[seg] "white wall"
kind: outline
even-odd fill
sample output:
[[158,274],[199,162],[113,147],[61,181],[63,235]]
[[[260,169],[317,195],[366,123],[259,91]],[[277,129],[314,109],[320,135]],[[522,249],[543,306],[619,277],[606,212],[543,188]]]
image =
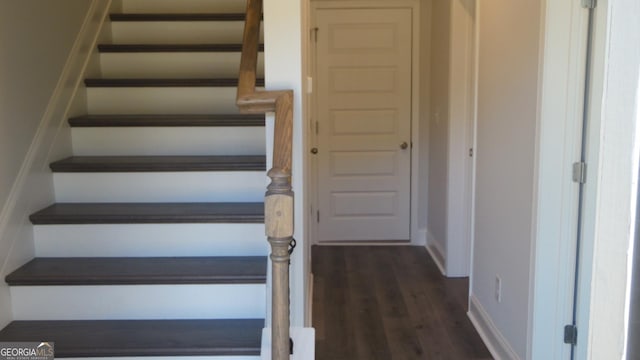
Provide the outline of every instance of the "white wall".
[[[30,212],[50,202],[53,198],[51,177],[46,168],[52,139],[58,131],[59,119],[49,121],[58,114],[67,112],[66,105],[61,109],[51,102],[54,92],[59,95],[75,84],[59,84],[65,65],[89,10],[95,3],[91,1],[80,0],[45,1],[32,0],[1,0],[0,5],[0,87],[0,233],[0,278],[4,279],[5,275],[33,255],[32,233],[27,218]],[[9,293],[3,280],[0,284],[0,326],[4,326],[11,318]],[[65,152],[64,147],[55,151]]]
[[[541,10],[540,1],[496,0],[479,4],[478,19],[479,37],[478,76],[475,222],[471,296],[472,302],[486,314],[485,318],[511,349],[521,358],[526,358],[528,333],[529,291],[534,193],[534,180],[538,91],[540,14]],[[500,303],[495,298],[496,276],[502,278],[502,298]]]
[[472,92],[473,48],[475,5],[472,0],[433,1],[433,12],[430,33],[431,46],[429,92],[430,103],[428,150],[429,155],[428,170],[428,249],[448,277],[469,276],[470,243],[470,211],[472,159],[467,153],[472,146],[473,112]]
[[469,156],[469,149],[473,147],[473,112],[472,71],[474,66],[473,49],[474,24],[475,16],[475,4],[473,0],[451,0],[450,36],[449,107],[449,129],[447,189],[447,241],[445,261],[446,275],[450,277],[469,276],[470,249],[470,234],[472,157]]
[[428,154],[429,152],[428,165],[428,246],[440,262],[444,262],[444,257],[447,251],[447,215],[449,130],[450,48],[451,1],[432,1],[431,23],[430,96],[430,108]]
[[57,83],[74,41],[91,2],[83,0],[65,0],[61,2],[44,2],[37,0],[24,0],[18,1],[2,0],[0,4],[0,77],[2,81],[0,85],[0,155],[3,159],[0,163],[0,203],[6,203],[10,188],[15,179]]
[[418,195],[414,196],[412,201],[418,201],[418,226],[420,237],[419,241],[421,245],[425,245],[428,240],[427,230],[428,228],[428,206],[429,146],[429,124],[431,116],[430,106],[431,100],[430,96],[431,84],[431,25],[432,1],[420,1],[419,26],[419,73],[420,77],[419,82],[419,107],[418,111],[419,121],[418,138],[419,143],[417,149],[414,145],[414,151],[418,151],[419,164],[418,187]]

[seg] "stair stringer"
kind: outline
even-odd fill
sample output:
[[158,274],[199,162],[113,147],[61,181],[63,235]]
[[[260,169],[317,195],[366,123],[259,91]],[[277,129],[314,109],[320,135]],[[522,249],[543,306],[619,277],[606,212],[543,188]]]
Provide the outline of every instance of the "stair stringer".
[[[52,160],[71,153],[71,136],[66,121],[69,116],[82,113],[86,111],[82,82],[88,71],[95,71],[97,57],[96,44],[103,35],[102,27],[111,5],[110,1],[92,0],[75,40],[46,107],[35,131],[30,145],[13,182],[0,212],[0,278],[4,278],[7,274],[34,256],[33,227],[28,219],[28,215],[54,199],[52,174],[44,171]],[[5,326],[12,318],[10,293],[7,284],[0,282],[0,328]]]

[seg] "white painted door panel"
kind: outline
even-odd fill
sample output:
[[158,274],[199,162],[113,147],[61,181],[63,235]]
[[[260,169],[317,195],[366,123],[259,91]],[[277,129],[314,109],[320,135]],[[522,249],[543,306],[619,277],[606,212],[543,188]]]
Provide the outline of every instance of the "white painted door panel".
[[322,242],[344,241],[410,240],[410,171],[411,147],[401,145],[411,143],[411,9],[321,9],[316,12],[318,31],[317,54],[318,174],[319,212],[318,240]]

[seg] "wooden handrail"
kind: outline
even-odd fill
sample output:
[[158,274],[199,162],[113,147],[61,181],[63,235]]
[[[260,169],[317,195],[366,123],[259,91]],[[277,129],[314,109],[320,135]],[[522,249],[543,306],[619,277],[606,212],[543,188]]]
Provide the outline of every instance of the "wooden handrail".
[[256,78],[262,10],[262,0],[247,0],[247,6],[237,96],[237,105],[242,113],[260,113],[275,112],[274,146],[273,151],[273,165],[267,174],[271,179],[265,197],[265,221],[266,235],[271,246],[272,274],[272,315],[271,352],[272,360],[288,360],[290,351],[289,332],[290,322],[289,295],[289,247],[293,240],[294,221],[293,216],[294,198],[291,183],[293,108],[293,90],[269,91],[256,91]]

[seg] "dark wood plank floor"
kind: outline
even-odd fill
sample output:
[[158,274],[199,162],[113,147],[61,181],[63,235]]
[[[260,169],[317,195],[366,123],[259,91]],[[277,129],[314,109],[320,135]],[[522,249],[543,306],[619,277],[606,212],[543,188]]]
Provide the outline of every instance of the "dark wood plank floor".
[[447,279],[442,276],[424,248],[404,246],[361,246],[357,247],[325,246],[314,246],[312,252],[314,280],[313,311],[313,325],[316,330],[316,360],[383,360],[440,359],[463,360],[468,359],[483,360],[492,358],[466,315],[467,307],[468,279]]

